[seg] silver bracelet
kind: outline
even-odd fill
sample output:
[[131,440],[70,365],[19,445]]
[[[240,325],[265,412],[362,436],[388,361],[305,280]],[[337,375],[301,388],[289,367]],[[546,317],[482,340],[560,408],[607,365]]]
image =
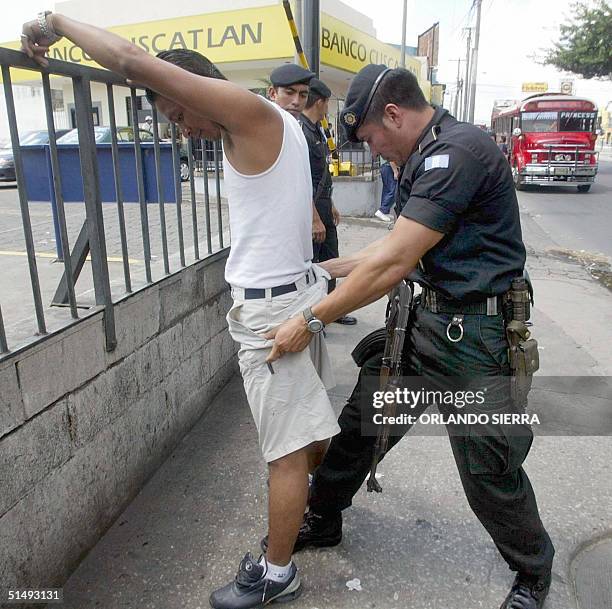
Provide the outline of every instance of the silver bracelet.
[[46,39],[51,43],[55,42],[61,38],[61,36],[58,36],[50,25],[47,20],[47,16],[51,14],[51,11],[46,11],[38,13],[37,17],[37,21],[40,28],[41,32]]

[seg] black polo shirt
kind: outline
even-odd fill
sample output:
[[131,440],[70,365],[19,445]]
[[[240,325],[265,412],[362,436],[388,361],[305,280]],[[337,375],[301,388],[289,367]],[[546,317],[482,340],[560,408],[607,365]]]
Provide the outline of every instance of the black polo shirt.
[[434,116],[419,138],[415,151],[409,158],[403,170],[398,190],[398,203],[402,215],[446,235],[424,255],[412,278],[447,297],[463,301],[476,301],[508,291],[513,278],[522,275],[526,254],[522,238],[518,205],[509,164],[493,140],[482,130],[470,124],[459,122],[442,108],[436,108]]
[[302,114],[299,120],[309,148],[309,158],[312,178],[313,198],[317,192],[321,180],[325,179],[324,186],[319,198],[329,198],[331,195],[331,182],[327,160],[327,145],[322,132],[318,124],[313,123],[308,117]]

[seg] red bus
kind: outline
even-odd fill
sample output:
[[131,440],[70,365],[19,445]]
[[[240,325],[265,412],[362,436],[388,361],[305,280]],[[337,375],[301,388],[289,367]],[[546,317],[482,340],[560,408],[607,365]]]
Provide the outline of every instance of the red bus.
[[598,153],[594,151],[597,121],[597,106],[587,99],[555,93],[532,95],[516,105],[500,111],[494,110],[491,123],[498,142],[503,134],[508,142],[508,155],[512,170],[515,186],[518,191],[526,184],[544,185],[576,185],[579,192],[587,192],[594,181],[598,168]]

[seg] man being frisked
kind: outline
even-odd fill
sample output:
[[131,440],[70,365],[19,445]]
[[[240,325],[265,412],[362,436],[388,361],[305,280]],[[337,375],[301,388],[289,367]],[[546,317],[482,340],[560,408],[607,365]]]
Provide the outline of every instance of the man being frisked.
[[225,274],[235,300],[227,317],[231,335],[240,344],[239,359],[245,390],[258,429],[260,446],[269,469],[269,550],[258,562],[247,552],[233,581],[212,593],[209,601],[214,609],[246,609],[265,606],[268,602],[294,599],[301,593],[300,579],[291,555],[308,497],[308,475],[320,460],[330,437],[340,431],[325,389],[333,384],[324,342],[317,339],[312,351],[293,355],[270,368],[265,362],[272,343],[263,337],[268,330],[319,301],[327,291],[328,274],[312,263],[312,193],[307,146],[299,125],[291,115],[269,101],[225,80],[220,71],[199,53],[182,49],[165,51],[155,58],[125,39],[103,30],[48,11],[23,27],[22,49],[44,67],[47,48],[63,35],[99,64],[147,88],[148,99],[172,122],[177,123],[186,137],[223,140],[224,178],[228,199],[232,243]]

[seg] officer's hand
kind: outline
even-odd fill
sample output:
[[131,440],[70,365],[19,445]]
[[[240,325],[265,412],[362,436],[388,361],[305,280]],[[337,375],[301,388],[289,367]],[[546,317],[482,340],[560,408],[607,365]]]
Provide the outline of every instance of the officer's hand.
[[288,320],[281,325],[265,335],[265,339],[274,339],[273,347],[266,360],[268,362],[276,361],[286,353],[300,352],[308,346],[313,335],[307,328],[303,315],[299,315]]
[[313,240],[317,243],[321,243],[325,241],[326,231],[325,227],[318,214],[313,218],[312,235]]
[[332,203],[332,213],[334,225],[337,226],[339,225],[341,218],[341,214],[337,209]]

